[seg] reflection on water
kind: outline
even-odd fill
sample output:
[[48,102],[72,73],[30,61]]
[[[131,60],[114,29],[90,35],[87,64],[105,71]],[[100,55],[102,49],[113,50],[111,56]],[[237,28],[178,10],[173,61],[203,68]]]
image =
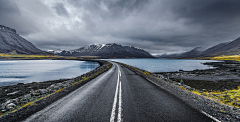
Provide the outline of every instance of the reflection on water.
[[0,60],[0,86],[11,85],[19,83],[39,82],[41,81],[54,80],[68,78],[73,78],[80,75],[90,71],[98,67],[99,65],[98,63],[94,62],[77,61],[67,60],[13,60]]
[[179,69],[183,69],[184,70],[189,71],[197,69],[205,69],[212,68],[212,67],[205,65],[204,65],[201,63],[208,62],[217,62],[213,60],[196,60],[178,59],[111,59],[109,60],[120,62],[137,67],[151,72],[168,72],[179,71]]

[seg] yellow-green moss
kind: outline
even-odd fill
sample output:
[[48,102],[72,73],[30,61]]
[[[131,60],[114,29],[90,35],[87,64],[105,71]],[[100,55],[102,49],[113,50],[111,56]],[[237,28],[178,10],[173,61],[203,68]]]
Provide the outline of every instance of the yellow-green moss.
[[240,106],[240,87],[238,87],[238,89],[231,90],[221,91],[212,91],[208,92],[208,91],[205,92],[197,90],[193,91],[190,92],[203,96],[204,96],[211,99],[221,103],[224,104],[231,105],[229,106],[234,106],[239,108]]

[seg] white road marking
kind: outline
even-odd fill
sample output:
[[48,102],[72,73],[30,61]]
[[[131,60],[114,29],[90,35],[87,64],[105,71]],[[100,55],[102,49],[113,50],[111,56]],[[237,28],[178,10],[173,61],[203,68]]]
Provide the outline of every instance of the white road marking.
[[121,72],[119,68],[120,77],[121,76]]
[[122,95],[121,91],[122,93],[121,86],[121,82],[120,80],[120,84],[119,88],[120,86],[119,91],[119,102],[118,115],[118,121],[116,122],[121,122],[121,118],[122,114],[121,116],[122,106]]
[[210,115],[203,111],[200,112],[204,114],[207,116],[217,122],[222,122],[220,121],[214,117]]
[[121,75],[121,72],[119,67],[117,64],[118,70],[118,76],[116,89],[114,99],[112,110],[110,120],[110,122],[114,122],[115,118],[116,109],[117,99],[118,93],[119,95],[119,100],[118,105],[119,103],[118,107],[119,105],[118,110],[118,115],[117,122],[121,122],[122,120],[121,118],[122,114],[121,116],[122,112],[122,94],[121,85],[121,81],[119,80]]
[[116,88],[114,100],[111,114],[110,122],[114,122],[115,117],[115,113],[117,100],[118,89],[119,81],[119,72],[118,75],[118,79]]

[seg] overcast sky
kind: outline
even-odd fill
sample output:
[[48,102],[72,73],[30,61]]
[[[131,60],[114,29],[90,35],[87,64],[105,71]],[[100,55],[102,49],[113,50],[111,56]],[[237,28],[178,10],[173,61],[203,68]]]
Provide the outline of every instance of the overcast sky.
[[240,0],[0,0],[0,25],[4,25],[16,29],[18,34],[34,44],[37,47],[41,49],[75,49],[85,45],[93,44],[116,43],[140,47],[153,54],[158,54],[170,52],[177,52],[188,51],[195,47],[210,47],[222,42],[231,41],[240,37]]

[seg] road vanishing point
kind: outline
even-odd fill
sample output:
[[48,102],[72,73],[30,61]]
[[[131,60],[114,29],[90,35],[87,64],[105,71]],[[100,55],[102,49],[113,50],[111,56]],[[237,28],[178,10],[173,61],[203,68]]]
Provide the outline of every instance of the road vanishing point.
[[112,62],[113,64],[112,68],[107,71],[78,89],[57,101],[48,106],[42,110],[32,115],[23,121],[26,122],[84,122],[88,121],[95,122],[120,122],[124,121],[129,122],[173,122],[171,121],[180,122],[209,122],[216,121],[205,114],[191,107],[178,98],[163,90],[159,87],[121,65]]

